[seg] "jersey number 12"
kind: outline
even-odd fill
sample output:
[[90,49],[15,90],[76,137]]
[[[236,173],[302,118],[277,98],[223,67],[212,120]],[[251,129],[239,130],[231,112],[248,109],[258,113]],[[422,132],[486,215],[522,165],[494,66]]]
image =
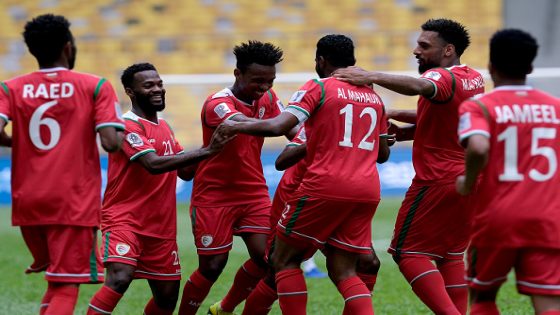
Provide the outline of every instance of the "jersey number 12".
[[[353,147],[352,139],[353,113],[354,104],[347,104],[344,108],[339,111],[340,115],[344,115],[344,136],[342,141],[339,141],[339,145],[345,147]],[[374,108],[370,107],[365,107],[362,111],[360,115],[360,119],[366,115],[370,116],[371,122],[369,129],[358,145],[358,148],[366,150],[373,151],[375,143],[375,139],[370,142],[366,141],[371,135],[375,129],[377,121],[377,113]]]

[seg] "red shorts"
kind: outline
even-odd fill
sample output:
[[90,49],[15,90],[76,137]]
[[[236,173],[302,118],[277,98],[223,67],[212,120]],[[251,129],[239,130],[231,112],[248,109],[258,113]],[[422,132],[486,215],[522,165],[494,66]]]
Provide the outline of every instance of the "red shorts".
[[371,254],[371,222],[379,202],[365,203],[331,200],[305,196],[298,199],[291,199],[286,202],[286,206],[278,223],[277,237],[295,246],[301,246],[301,241],[310,242],[315,248],[321,248],[327,243],[338,248],[351,252],[362,254]]
[[413,182],[406,194],[397,217],[393,237],[388,251],[397,259],[404,256],[427,256],[433,259],[463,259],[470,235],[470,225],[472,214],[469,197],[462,196],[457,193],[454,184],[425,186],[419,185]]
[[193,227],[192,228],[198,255],[213,255],[227,252],[231,250],[233,242],[233,235],[239,235],[245,233],[249,233],[266,234],[270,233],[270,203],[255,203],[242,205],[222,207],[197,207],[191,206],[190,210],[191,220]]
[[97,244],[97,228],[89,227],[58,225],[46,225],[42,226],[21,226],[21,230],[24,240],[28,247],[33,257],[34,261],[32,265],[28,267],[25,273],[46,271],[45,276],[46,280],[50,282],[73,283],[100,283],[104,281],[104,275],[103,270],[99,256]]
[[484,247],[477,248],[470,246],[468,256],[468,263],[467,279],[471,288],[482,291],[486,290],[499,288],[502,283],[506,281],[509,272],[513,267],[515,271],[518,291],[522,294],[531,295],[549,295],[560,296],[560,249],[532,248],[507,249]]
[[179,259],[178,248],[176,241],[171,239],[163,239],[145,236],[129,231],[108,231],[103,234],[102,246],[103,258],[103,263],[121,263],[134,266],[136,267],[134,278],[161,280],[181,280],[181,268]]

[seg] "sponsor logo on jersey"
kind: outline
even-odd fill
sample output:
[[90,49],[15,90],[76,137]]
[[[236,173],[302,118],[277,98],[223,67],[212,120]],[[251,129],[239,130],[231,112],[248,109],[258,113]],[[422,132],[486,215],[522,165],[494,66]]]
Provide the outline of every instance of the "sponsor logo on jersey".
[[430,71],[423,75],[424,79],[425,78],[431,79],[437,81],[442,77],[440,73],[436,71]]
[[258,116],[260,120],[261,119],[264,117],[265,112],[265,108],[263,107],[259,108]]
[[204,247],[208,247],[213,241],[213,237],[210,235],[203,235],[201,238],[201,242]]
[[471,128],[471,116],[470,112],[468,112],[461,115],[459,123],[459,132],[462,132],[467,130]]
[[154,139],[148,139],[148,142],[152,144],[156,142],[156,140]]
[[285,110],[285,106],[284,105],[281,101],[282,100],[277,100],[277,103],[276,103],[278,107],[281,112]]
[[290,103],[300,103],[307,91],[305,90],[298,90],[300,91],[296,91],[292,96],[290,100]]
[[214,109],[215,112],[218,116],[221,119],[225,117],[225,115],[231,112],[231,110],[226,103],[219,103]]
[[144,144],[143,141],[139,135],[135,133],[129,133],[128,135],[127,133],[126,139],[132,147],[138,147],[143,145]]
[[130,246],[126,244],[122,243],[118,243],[115,248],[117,253],[122,256],[128,253],[130,249]]

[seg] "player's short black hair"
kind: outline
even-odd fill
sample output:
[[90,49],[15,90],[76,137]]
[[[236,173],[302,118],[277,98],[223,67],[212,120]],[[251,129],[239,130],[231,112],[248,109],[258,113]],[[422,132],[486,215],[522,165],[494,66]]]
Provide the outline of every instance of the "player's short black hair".
[[346,67],[355,65],[356,61],[354,54],[354,45],[352,39],[344,35],[336,34],[330,34],[321,38],[317,43],[316,57],[322,56],[324,58],[334,67]]
[[442,38],[446,43],[454,45],[457,56],[461,56],[466,49],[470,44],[470,36],[464,25],[457,22],[449,19],[431,19],[425,22],[421,27],[423,31],[430,31],[437,32],[440,38]]
[[517,29],[505,29],[497,32],[493,35],[490,41],[490,61],[493,67],[503,74],[511,78],[522,79],[532,70],[532,63],[537,54],[538,48],[538,44],[535,38],[527,32]]
[[246,43],[242,43],[234,47],[233,52],[236,57],[236,66],[241,72],[245,72],[248,66],[253,63],[268,66],[274,66],[283,60],[283,51],[278,47],[270,43],[265,43],[253,40],[250,40]]
[[24,40],[30,52],[37,60],[40,65],[45,64],[53,63],[59,58],[64,47],[69,41],[74,41],[70,28],[70,22],[62,15],[44,14],[36,17],[26,23],[23,34]]
[[123,72],[121,76],[121,83],[123,84],[124,88],[131,88],[134,80],[134,75],[139,72],[153,70],[153,71],[157,71],[157,70],[153,64],[149,63],[138,63],[130,66],[126,68]]

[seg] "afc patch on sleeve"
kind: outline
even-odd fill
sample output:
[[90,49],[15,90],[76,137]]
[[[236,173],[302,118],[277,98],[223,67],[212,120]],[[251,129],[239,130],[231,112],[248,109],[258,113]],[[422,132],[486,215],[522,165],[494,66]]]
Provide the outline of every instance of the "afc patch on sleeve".
[[459,133],[461,133],[465,131],[470,129],[472,125],[471,122],[471,113],[469,112],[462,114],[459,121]]
[[426,73],[421,77],[425,78],[430,79],[437,81],[443,76],[438,72],[436,71],[430,71]]
[[226,103],[220,103],[214,108],[214,112],[217,114],[220,119],[224,118],[226,115],[227,114],[231,112],[231,110]]
[[298,90],[300,91],[296,91],[292,96],[290,100],[290,103],[297,103],[301,102],[301,101],[305,95],[307,91],[305,90]]
[[277,102],[276,103],[280,111],[283,112],[285,108],[282,102],[280,101],[282,100],[277,100]]
[[139,135],[135,133],[129,133],[128,135],[127,133],[126,139],[132,147],[139,147],[144,145],[143,141]]

